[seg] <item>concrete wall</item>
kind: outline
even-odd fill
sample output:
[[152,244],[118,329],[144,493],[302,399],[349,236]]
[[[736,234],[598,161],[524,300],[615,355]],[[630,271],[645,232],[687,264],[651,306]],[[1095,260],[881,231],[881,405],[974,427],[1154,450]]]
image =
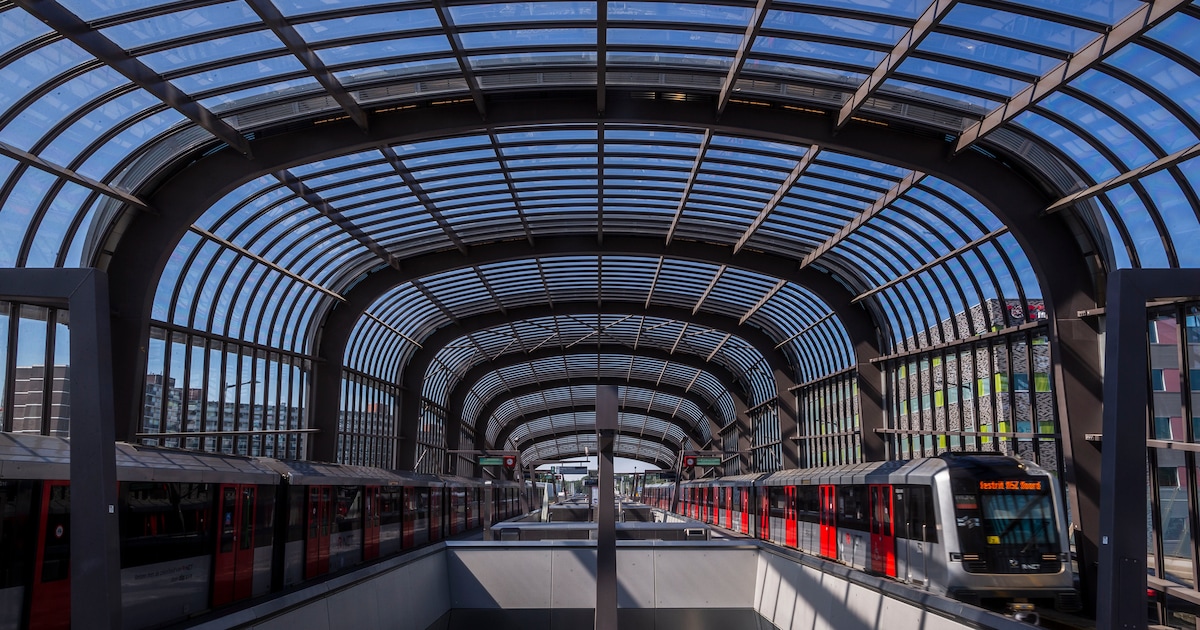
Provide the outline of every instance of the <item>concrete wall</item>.
[[954,630],[968,628],[989,628],[999,630],[1029,630],[1029,625],[943,597],[910,588],[899,583],[854,571],[843,565],[764,545],[758,557],[755,585],[755,608],[762,617],[782,630],[868,630],[898,628],[909,630]]
[[[698,615],[711,621],[727,615],[759,617],[784,630],[871,630],[880,629],[933,630],[972,629],[1029,630],[1027,624],[852,570],[847,567],[752,541],[720,540],[697,543],[680,541],[622,541],[617,553],[618,605],[634,628],[680,627],[680,615]],[[207,630],[236,627],[263,630],[320,630],[331,628],[424,630],[434,624],[441,628],[473,627],[469,619],[500,619],[487,611],[511,611],[510,620],[562,617],[564,623],[544,627],[583,628],[595,603],[595,542],[570,540],[508,543],[446,542],[237,611],[198,626]],[[699,617],[685,627],[709,628]]]

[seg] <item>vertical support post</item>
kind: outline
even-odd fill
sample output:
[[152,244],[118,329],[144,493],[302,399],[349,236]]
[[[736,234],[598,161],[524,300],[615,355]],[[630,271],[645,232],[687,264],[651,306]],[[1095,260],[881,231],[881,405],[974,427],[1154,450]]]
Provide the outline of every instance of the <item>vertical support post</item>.
[[[70,543],[71,617],[73,627],[118,629],[122,626],[115,451],[115,421],[108,276],[96,269],[0,269],[0,299],[67,307],[70,312],[70,386],[71,390],[70,457]],[[53,365],[48,365],[47,373],[53,375]]]
[[484,481],[482,514],[483,518],[483,541],[493,541],[493,536],[492,527],[494,518],[493,507],[493,502],[494,488],[491,480]]
[[1149,399],[1148,321],[1146,304],[1152,300],[1200,295],[1200,274],[1191,269],[1122,269],[1109,274],[1106,310],[1105,370],[1103,385],[1103,425],[1100,505],[1097,628],[1101,630],[1129,629],[1143,630],[1148,626],[1145,611],[1147,525],[1145,515],[1138,509],[1129,509],[1128,500],[1145,496]]
[[71,615],[73,627],[121,628],[121,603],[115,453],[115,439],[111,344],[109,325],[110,313],[107,278],[101,271],[90,270],[70,295],[71,377],[72,405],[70,474],[71,480]]
[[1147,534],[1145,516],[1140,510],[1117,506],[1116,497],[1142,497],[1145,493],[1146,444],[1148,397],[1148,364],[1146,294],[1137,280],[1144,270],[1119,270],[1109,274],[1106,324],[1102,459],[1097,629],[1145,629],[1146,555],[1145,543]]
[[597,508],[598,535],[597,540],[597,573],[595,630],[617,630],[617,594],[614,475],[614,442],[618,425],[617,410],[617,387],[610,385],[597,386],[596,423],[598,442],[599,502]]

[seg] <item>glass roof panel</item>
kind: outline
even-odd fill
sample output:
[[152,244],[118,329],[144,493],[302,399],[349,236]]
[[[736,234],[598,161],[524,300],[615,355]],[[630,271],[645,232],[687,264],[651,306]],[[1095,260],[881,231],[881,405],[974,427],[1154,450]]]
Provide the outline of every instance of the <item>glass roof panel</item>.
[[941,21],[943,25],[1010,39],[1015,43],[1026,42],[1071,53],[1081,49],[1097,37],[1095,32],[1064,24],[1012,12],[1002,11],[993,8],[962,3],[955,5]]
[[283,45],[275,35],[267,30],[226,36],[211,40],[204,40],[158,52],[150,53],[137,58],[156,72],[163,75],[176,73],[189,68],[231,60],[244,56],[274,51],[285,53]]
[[157,15],[147,18],[118,24],[101,30],[102,34],[128,51],[141,47],[180,39],[191,38],[204,34],[260,22],[261,18],[244,2],[234,1],[188,8],[182,11]]
[[552,2],[539,2],[479,4],[468,4],[448,7],[452,19],[456,26],[507,24],[527,22],[532,23],[548,21],[595,20],[596,2]]
[[443,35],[430,35],[395,39],[384,41],[358,42],[352,45],[334,45],[314,50],[321,61],[329,66],[339,66],[384,60],[394,63],[406,58],[433,53],[448,53],[452,50],[449,41]]
[[1028,74],[1034,77],[1039,77],[1047,73],[1060,63],[1059,59],[990,42],[941,33],[936,31],[928,34],[918,47],[918,51],[962,60]]
[[73,44],[63,39],[39,47],[18,57],[0,68],[0,80],[5,84],[5,89],[0,91],[0,113],[5,113],[16,103],[47,82],[82,65],[91,61],[91,57]]
[[436,11],[431,8],[422,8],[393,12],[352,15],[322,20],[321,19],[293,24],[295,29],[308,43],[318,43],[384,33],[395,36],[410,31],[440,28],[440,23]]
[[513,47],[530,48],[557,46],[575,46],[596,45],[596,30],[592,28],[550,28],[546,29],[517,29],[459,33],[464,51],[476,51],[497,48],[509,48]]
[[779,0],[775,4],[781,6],[800,6],[827,7],[886,16],[893,16],[915,20],[929,4],[915,0]]
[[209,70],[194,74],[173,78],[171,83],[185,92],[191,94],[203,93],[244,83],[265,80],[271,78],[305,71],[303,64],[296,57],[289,55],[282,56],[229,66],[219,70]]
[[1013,96],[1029,84],[1000,75],[935,61],[910,56],[897,67],[896,73],[918,80],[927,79],[950,85],[955,85],[973,89],[1006,98]]
[[777,30],[799,35],[845,38],[849,42],[859,41],[866,43],[893,46],[910,30],[906,27],[859,19],[783,11],[776,9],[770,10],[763,24],[764,29]]
[[1067,17],[1080,17],[1101,22],[1108,25],[1113,25],[1140,7],[1142,3],[1136,0],[1007,0],[1015,4],[1055,12]]
[[1055,146],[1083,168],[1095,181],[1102,181],[1116,176],[1120,171],[1085,140],[1067,128],[1032,111],[1026,111],[1014,119],[1014,123]]
[[1123,118],[1133,122],[1139,130],[1153,138],[1168,154],[1197,143],[1197,135],[1160,103],[1141,91],[1105,73],[1093,70],[1084,73],[1071,83],[1071,87],[1078,89],[1085,94],[1093,95],[1121,114]]
[[607,8],[609,22],[626,21],[646,22],[661,21],[682,23],[685,22],[697,22],[711,25],[745,27],[753,14],[753,7],[666,2],[623,2],[621,3],[608,3]]
[[779,37],[770,37],[759,35],[753,44],[752,53],[760,55],[771,54],[814,63],[844,64],[870,71],[885,58],[885,52],[849,46]]
[[17,47],[27,42],[47,34],[52,31],[46,25],[28,13],[12,5],[5,9],[0,11],[0,57],[4,56]]
[[94,98],[129,83],[122,76],[110,69],[102,67],[67,81],[28,105],[6,125],[0,129],[0,140],[23,150],[30,150],[34,144],[59,125],[62,121],[82,108]]

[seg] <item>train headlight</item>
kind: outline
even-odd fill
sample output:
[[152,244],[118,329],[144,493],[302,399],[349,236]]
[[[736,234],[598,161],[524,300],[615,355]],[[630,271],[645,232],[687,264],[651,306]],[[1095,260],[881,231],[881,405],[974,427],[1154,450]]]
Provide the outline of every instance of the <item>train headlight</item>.
[[950,552],[950,561],[962,561],[963,557],[963,554],[958,552]]

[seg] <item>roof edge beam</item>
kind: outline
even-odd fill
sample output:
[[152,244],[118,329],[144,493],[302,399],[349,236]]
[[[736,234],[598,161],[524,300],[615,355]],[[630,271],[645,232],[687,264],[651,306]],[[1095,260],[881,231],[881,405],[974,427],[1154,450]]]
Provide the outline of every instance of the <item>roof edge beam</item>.
[[109,197],[126,203],[146,212],[158,212],[145,201],[127,191],[116,188],[80,174],[73,170],[47,161],[40,157],[0,141],[0,154],[10,158],[20,163],[43,171]]
[[365,131],[369,128],[367,114],[329,70],[314,51],[270,0],[246,0],[252,9],[262,20],[264,24],[280,39],[291,54],[299,60],[304,67],[360,128]]
[[835,130],[843,127],[879,87],[891,76],[894,71],[938,24],[951,8],[957,4],[957,0],[933,0],[932,4],[924,11],[911,28],[897,43],[874,70],[858,88],[850,99],[841,107],[835,126]]
[[1145,165],[1120,174],[1112,178],[1067,196],[1053,203],[1044,210],[1042,214],[1052,214],[1072,205],[1083,202],[1144,177],[1172,167],[1200,154],[1200,143],[1163,157]]
[[734,253],[738,253],[759,228],[769,215],[775,209],[820,152],[820,145],[813,144],[781,184],[773,196],[763,208],[734,246]]
[[955,144],[951,155],[956,155],[971,145],[1029,108],[1087,70],[1098,64],[1125,44],[1149,30],[1182,7],[1190,4],[1190,0],[1150,0],[1090,43],[1077,53],[1048,72],[1038,81],[1023,90],[985,116],[982,120],[962,132]]
[[186,117],[241,154],[249,158],[252,154],[249,142],[237,130],[137,59],[132,57],[121,47],[95,30],[73,13],[54,0],[13,0],[15,4],[31,14],[91,55]]
[[869,220],[880,213],[896,200],[905,194],[925,177],[925,174],[919,171],[912,171],[880,198],[869,208],[856,217],[847,225],[833,235],[803,258],[799,265],[802,270],[818,258],[838,245],[856,230]]

